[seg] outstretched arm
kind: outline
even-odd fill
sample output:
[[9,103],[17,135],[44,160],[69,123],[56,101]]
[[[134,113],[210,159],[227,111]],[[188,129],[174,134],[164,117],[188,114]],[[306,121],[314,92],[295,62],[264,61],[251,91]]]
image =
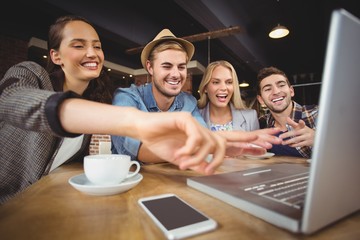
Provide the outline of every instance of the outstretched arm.
[[263,129],[251,131],[217,131],[216,133],[226,138],[227,142],[226,155],[231,157],[240,156],[245,154],[258,155],[265,154],[266,150],[272,148],[272,144],[281,144],[282,140],[274,135],[281,131],[277,128],[266,128],[268,129]]
[[[161,160],[170,162],[180,167],[180,169],[191,169],[204,174],[212,174],[223,162],[225,155],[232,156],[238,156],[246,153],[257,154],[263,154],[266,148],[270,148],[275,143],[281,142],[281,140],[271,135],[277,132],[277,129],[265,129],[248,132],[237,131],[231,132],[213,132],[202,126],[187,112],[171,112],[151,113],[145,112],[129,107],[122,107],[104,104],[78,99],[67,99],[61,105],[59,111],[60,120],[63,127],[66,131],[76,133],[101,134],[122,135],[138,139],[142,141],[142,146],[148,153],[148,161],[152,161],[157,158]],[[210,153],[213,157],[211,162],[204,161]],[[142,152],[140,157],[146,160],[146,152]]]
[[[63,102],[59,110],[60,120],[64,130],[75,133],[92,133],[118,135],[127,136],[141,140],[144,148],[151,154],[147,157],[165,160],[179,166],[182,169],[190,168],[205,174],[212,174],[221,164],[225,155],[226,142],[224,138],[213,133],[198,123],[189,113],[185,112],[148,113],[129,107],[122,107],[97,103],[79,99],[68,99]],[[208,154],[213,154],[214,157],[211,163],[204,161]]]

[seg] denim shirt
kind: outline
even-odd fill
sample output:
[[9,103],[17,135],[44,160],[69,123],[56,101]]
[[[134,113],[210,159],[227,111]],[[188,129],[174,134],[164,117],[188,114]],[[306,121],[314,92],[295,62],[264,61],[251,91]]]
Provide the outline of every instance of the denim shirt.
[[[137,86],[133,84],[128,88],[119,88],[115,91],[112,105],[134,107],[142,111],[149,112],[161,112],[157,105],[152,92],[152,83],[140,86]],[[172,112],[185,111],[190,112],[195,119],[202,125],[206,128],[206,124],[199,111],[197,107],[197,102],[195,97],[185,92],[180,92],[180,94],[175,97],[175,99],[168,112]],[[130,155],[132,159],[137,159],[137,157],[140,145],[140,141],[129,137],[117,136],[111,135],[112,147],[112,154],[123,154]]]

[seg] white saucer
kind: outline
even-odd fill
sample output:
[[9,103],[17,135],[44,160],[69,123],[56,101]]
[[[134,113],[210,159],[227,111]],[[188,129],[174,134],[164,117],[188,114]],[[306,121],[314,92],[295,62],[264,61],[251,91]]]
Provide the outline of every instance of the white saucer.
[[266,153],[262,155],[244,155],[245,157],[251,159],[256,159],[254,160],[259,159],[266,159],[270,158],[276,154],[269,152]]
[[124,192],[136,186],[143,178],[143,176],[139,173],[134,176],[125,180],[122,182],[118,184],[102,186],[100,185],[96,185],[90,182],[85,175],[86,174],[81,174],[70,178],[68,182],[71,185],[76,189],[84,193],[91,195],[103,196],[108,195],[112,195]]

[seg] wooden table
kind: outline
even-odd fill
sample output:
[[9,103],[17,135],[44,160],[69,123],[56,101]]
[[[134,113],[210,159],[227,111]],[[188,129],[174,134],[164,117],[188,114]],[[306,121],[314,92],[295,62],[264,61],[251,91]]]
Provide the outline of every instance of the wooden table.
[[[358,212],[330,226],[315,234],[308,236],[294,234],[274,226],[234,207],[191,188],[186,185],[186,177],[199,175],[191,171],[181,171],[171,164],[158,164],[143,166],[140,172],[144,178],[135,188],[120,194],[109,196],[90,196],[76,190],[68,183],[68,179],[83,172],[82,165],[78,163],[73,163],[61,167],[39,181],[17,196],[0,207],[0,239],[53,239],[141,239],[164,239],[163,235],[151,220],[137,204],[137,200],[141,197],[166,193],[175,193],[189,203],[217,221],[220,226],[214,231],[196,236],[190,239],[214,239],[218,240],[239,239],[360,239],[360,213]],[[302,164],[307,164],[304,158],[274,157],[266,160],[229,159],[220,167],[219,172],[227,172],[283,162]]]

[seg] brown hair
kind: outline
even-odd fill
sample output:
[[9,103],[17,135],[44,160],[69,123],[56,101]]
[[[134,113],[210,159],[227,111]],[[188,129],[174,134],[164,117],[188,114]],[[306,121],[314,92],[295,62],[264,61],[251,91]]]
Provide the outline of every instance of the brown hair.
[[272,75],[280,75],[284,76],[288,85],[291,86],[291,85],[285,73],[281,70],[275,67],[271,66],[272,67],[267,67],[262,69],[258,72],[257,79],[257,93],[259,96],[261,92],[260,85],[261,81],[265,78]]
[[[103,68],[99,77],[92,80],[90,82],[83,94],[84,98],[95,101],[105,103],[111,103],[114,89],[114,86],[109,77]],[[48,43],[47,41],[48,49],[48,55],[51,49],[58,51],[60,47],[61,43],[63,39],[63,31],[66,25],[71,22],[76,21],[80,21],[84,22],[88,24],[95,29],[91,23],[83,17],[79,16],[72,15],[64,16],[57,19],[54,24],[50,26],[48,34]],[[61,67],[53,63],[50,56],[48,56],[47,70],[50,74],[58,71],[62,71]]]

